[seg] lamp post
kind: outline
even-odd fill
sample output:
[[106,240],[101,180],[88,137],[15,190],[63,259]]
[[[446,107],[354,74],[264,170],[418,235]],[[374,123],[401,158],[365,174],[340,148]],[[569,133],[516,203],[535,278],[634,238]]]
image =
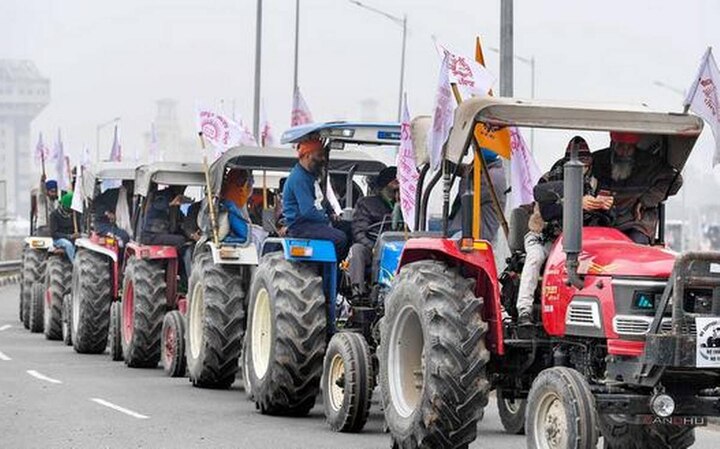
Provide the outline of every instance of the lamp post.
[[100,131],[107,126],[113,124],[117,124],[121,119],[120,117],[116,117],[111,120],[101,123],[96,126],[96,162],[100,162]]
[[358,0],[348,0],[352,3],[362,8],[383,16],[387,18],[396,24],[402,27],[402,47],[400,73],[399,92],[398,107],[397,120],[400,121],[402,112],[402,102],[404,90],[404,76],[405,68],[406,48],[407,26],[407,15],[405,14],[401,17],[396,16],[371,6],[366,5]]

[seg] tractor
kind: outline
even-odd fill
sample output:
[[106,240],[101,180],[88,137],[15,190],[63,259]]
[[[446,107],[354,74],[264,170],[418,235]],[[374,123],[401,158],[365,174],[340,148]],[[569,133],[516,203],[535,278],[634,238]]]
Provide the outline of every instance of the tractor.
[[[406,241],[392,288],[385,299],[385,314],[380,331],[379,378],[386,422],[396,447],[466,447],[477,437],[477,425],[493,389],[501,391],[500,399],[518,405],[527,400],[524,417],[517,412],[521,407],[506,409],[516,424],[524,422],[528,448],[595,448],[601,434],[607,448],[688,447],[694,442],[694,427],[709,416],[720,416],[720,357],[712,346],[720,321],[720,252],[689,252],[678,255],[664,247],[664,206],[660,204],[654,246],[636,244],[620,231],[610,227],[583,227],[581,203],[583,192],[582,166],[575,151],[564,167],[563,202],[563,231],[550,250],[536,295],[534,326],[503,319],[503,309],[510,311],[514,305],[523,252],[522,237],[527,230],[527,216],[513,210],[509,238],[512,248],[507,268],[498,276],[491,244],[478,238],[479,211],[473,195],[480,190],[479,170],[473,170],[472,189],[462,193],[462,236],[454,239],[447,238],[447,195],[444,199],[443,237],[415,238]],[[644,107],[592,105],[568,102],[541,102],[485,97],[468,100],[459,105],[444,152],[443,187],[448,192],[455,176],[449,167],[471,156],[476,167],[483,163],[476,135],[496,132],[508,126],[580,131],[620,131],[642,135],[637,151],[649,151],[680,173],[702,129],[702,120],[690,114],[655,112]],[[425,200],[417,206],[421,213],[428,208]]]
[[[133,208],[132,214],[133,238],[124,251],[123,285],[119,300],[114,300],[111,308],[116,308],[115,323],[110,325],[113,334],[109,337],[112,342],[121,341],[120,347],[111,347],[111,353],[121,348],[125,364],[130,367],[156,367],[161,358],[163,329],[170,322],[176,332],[168,332],[174,344],[183,341],[183,318],[187,305],[185,293],[189,273],[179,266],[183,264],[182,253],[191,249],[190,242],[174,245],[154,240],[144,232],[156,199],[162,204],[162,196],[170,193],[174,197],[181,197],[182,207],[194,201],[183,193],[188,186],[196,191],[187,193],[199,197],[201,188],[205,183],[205,175],[200,163],[158,162],[137,167],[135,172]],[[184,351],[178,351],[175,360],[164,360],[165,369],[184,373]],[[180,223],[165,223],[169,228],[168,234],[179,231]],[[176,232],[174,240],[183,241],[180,234]],[[167,200],[163,207],[170,208]]]
[[[81,185],[77,186],[75,194],[80,194],[84,200],[84,227],[86,232],[74,242],[77,249],[74,263],[71,269],[62,272],[66,278],[60,285],[67,286],[55,296],[66,299],[63,304],[64,313],[62,323],[65,329],[70,331],[62,336],[67,344],[71,344],[77,353],[99,354],[104,352],[108,344],[108,335],[113,336],[114,332],[108,332],[110,327],[117,326],[118,320],[117,308],[111,307],[119,297],[123,263],[121,239],[98,222],[103,216],[101,209],[110,208],[114,215],[128,216],[136,165],[119,162],[102,162],[83,169]],[[118,352],[119,340],[110,340],[110,352],[114,361],[122,355]]]
[[[269,238],[264,243],[260,262],[251,284],[246,341],[245,371],[256,406],[264,414],[305,415],[314,406],[317,394],[321,389],[327,421],[335,431],[360,431],[367,420],[375,377],[374,349],[376,345],[377,322],[382,315],[382,287],[394,271],[392,254],[399,255],[402,236],[384,239],[380,227],[373,273],[367,276],[374,279],[371,297],[353,303],[342,279],[346,276],[339,268],[340,264],[331,241],[293,238]],[[376,176],[386,165],[364,153],[353,161],[345,161],[353,150],[344,148],[354,146],[369,147],[369,152],[380,153],[378,146],[398,146],[400,135],[399,124],[332,122],[301,126],[286,131],[281,139],[285,143],[297,142],[312,135],[322,138],[327,156],[327,164],[320,182],[327,192],[328,178],[341,172],[345,177],[345,208],[341,218],[347,226],[352,218],[354,176]],[[344,314],[338,306],[350,308]]]

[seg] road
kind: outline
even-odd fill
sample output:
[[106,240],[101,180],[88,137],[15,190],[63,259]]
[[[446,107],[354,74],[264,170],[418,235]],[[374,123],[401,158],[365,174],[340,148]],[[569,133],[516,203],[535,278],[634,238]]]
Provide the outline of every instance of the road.
[[[383,420],[379,404],[374,402],[369,423],[362,434],[342,434],[331,432],[325,424],[321,406],[316,406],[307,418],[280,418],[259,415],[237,382],[230,390],[208,390],[193,388],[186,379],[167,378],[161,369],[129,369],[121,362],[112,362],[108,355],[81,355],[59,342],[45,340],[42,334],[30,334],[17,320],[17,286],[0,287],[0,447],[5,448],[270,448],[315,448],[350,449],[391,447],[389,436],[382,432]],[[479,427],[479,438],[470,448],[517,449],[525,448],[525,437],[505,435],[492,400]],[[716,448],[720,439],[720,431],[702,428],[698,433],[697,448]]]

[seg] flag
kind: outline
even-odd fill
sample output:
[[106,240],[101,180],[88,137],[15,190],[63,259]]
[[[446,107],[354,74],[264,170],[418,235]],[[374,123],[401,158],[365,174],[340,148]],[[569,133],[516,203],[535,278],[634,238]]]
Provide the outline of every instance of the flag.
[[113,142],[109,159],[111,161],[115,161],[119,162],[122,161],[122,147],[120,142],[118,125],[116,123],[114,130],[114,135]]
[[443,158],[443,147],[448,137],[453,121],[453,111],[454,107],[451,89],[449,81],[449,71],[448,67],[450,56],[446,52],[441,63],[435,101],[432,125],[428,133],[429,156],[432,170],[436,170],[439,166]]
[[153,121],[151,124],[150,140],[149,149],[149,162],[155,162],[163,160],[160,152],[159,144],[156,131],[155,123]]
[[326,185],[326,192],[328,201],[334,212],[338,216],[342,215],[343,210],[340,204],[336,194],[333,189],[330,177],[328,175]]
[[83,174],[84,168],[82,164],[78,164],[76,167],[76,180],[75,184],[76,188],[74,190],[71,205],[71,209],[79,213],[84,213],[84,195]]
[[239,124],[241,130],[241,134],[239,144],[241,145],[254,146],[258,146],[254,135],[250,128],[241,120]]
[[313,118],[311,113],[298,87],[294,93],[293,100],[292,110],[291,115],[291,127],[311,123],[313,123]]
[[273,134],[272,129],[267,119],[265,107],[263,101],[260,116],[261,116],[260,127],[260,146],[265,147],[270,147],[275,146],[275,139]]
[[49,148],[44,144],[42,134],[40,131],[38,141],[36,145],[35,152],[35,158],[37,162],[42,162],[44,168],[44,162],[48,159],[50,152]]
[[256,145],[254,137],[251,132],[242,122],[238,123],[225,116],[206,109],[202,109],[198,111],[198,128],[205,142],[206,142],[215,149],[214,157],[217,158],[229,148],[240,145]]
[[534,202],[533,189],[541,177],[541,173],[537,163],[529,151],[525,142],[519,130],[515,127],[510,128],[512,154],[511,161],[511,203],[512,209],[530,203]]
[[449,82],[456,85],[463,99],[469,98],[473,96],[486,96],[490,90],[495,81],[494,77],[482,64],[462,55],[454,54],[444,47],[440,46],[443,56],[448,56],[447,67],[449,74]]
[[417,169],[415,155],[411,138],[410,123],[410,116],[407,101],[407,94],[404,95],[401,123],[401,138],[396,161],[397,173],[397,177],[399,184],[401,209],[404,222],[408,228],[412,231],[414,230],[415,219],[416,195],[419,176]]
[[712,54],[712,50],[709,46],[704,55],[700,67],[691,87],[684,101],[684,105],[706,121],[712,130],[715,142],[715,151],[713,157],[713,166],[720,164],[720,96],[718,93],[718,86],[720,82],[720,72]]
[[79,164],[83,167],[89,167],[91,163],[91,157],[90,148],[86,145],[84,145],[84,147],[81,159],[81,164]]
[[57,139],[54,145],[53,155],[53,159],[55,163],[55,169],[57,173],[57,178],[58,188],[61,190],[67,190],[69,186],[69,182],[67,174],[66,163],[66,159],[60,129],[58,129]]

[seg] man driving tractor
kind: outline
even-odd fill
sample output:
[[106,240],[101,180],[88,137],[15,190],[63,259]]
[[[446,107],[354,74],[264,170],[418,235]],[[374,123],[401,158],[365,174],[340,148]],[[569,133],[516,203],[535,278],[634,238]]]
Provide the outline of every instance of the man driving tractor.
[[332,226],[329,216],[323,205],[324,196],[318,179],[326,162],[325,150],[321,141],[316,138],[311,138],[298,143],[298,162],[294,167],[288,177],[283,190],[283,214],[287,223],[289,237],[331,240],[334,244],[336,253],[339,260],[344,259],[347,253],[347,237],[344,232]]

